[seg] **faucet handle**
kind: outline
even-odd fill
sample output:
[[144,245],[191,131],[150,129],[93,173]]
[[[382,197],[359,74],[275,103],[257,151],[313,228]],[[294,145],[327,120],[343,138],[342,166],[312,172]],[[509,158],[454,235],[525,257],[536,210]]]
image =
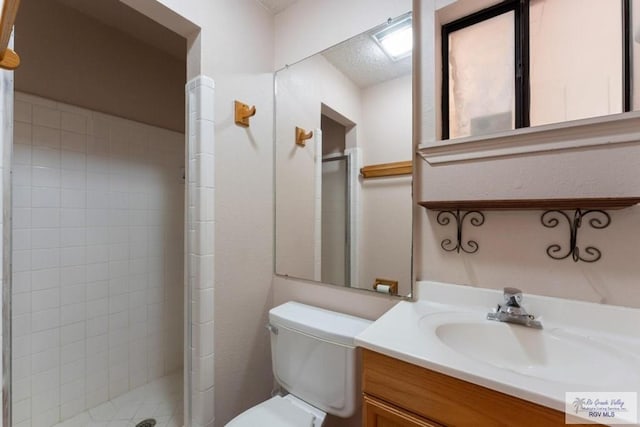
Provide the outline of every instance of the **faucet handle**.
[[507,306],[512,306],[519,307],[521,302],[523,298],[522,292],[520,289],[513,287],[504,287],[503,292],[504,300]]

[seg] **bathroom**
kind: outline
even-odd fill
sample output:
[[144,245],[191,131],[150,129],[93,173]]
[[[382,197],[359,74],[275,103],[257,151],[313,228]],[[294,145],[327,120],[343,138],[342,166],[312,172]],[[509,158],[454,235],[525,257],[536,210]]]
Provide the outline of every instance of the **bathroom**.
[[[551,244],[569,245],[566,222],[554,229],[541,225],[542,207],[518,210],[481,210],[485,222],[480,226],[464,223],[463,242],[476,241],[479,249],[473,254],[442,249],[443,240],[456,238],[455,218],[440,226],[437,213],[416,203],[427,200],[629,198],[638,197],[637,141],[633,139],[634,112],[625,113],[617,126],[590,129],[593,134],[624,143],[609,146],[593,141],[578,141],[581,132],[561,134],[557,145],[549,145],[554,135],[524,140],[519,152],[510,151],[509,141],[477,142],[452,153],[435,146],[441,138],[440,26],[499,2],[491,1],[330,0],[266,1],[248,0],[194,1],[160,0],[120,0],[130,13],[145,16],[184,41],[184,71],[180,85],[182,109],[164,118],[175,125],[155,124],[162,129],[184,127],[181,148],[171,159],[185,158],[170,167],[166,181],[181,189],[193,216],[186,215],[184,200],[173,194],[175,204],[163,211],[170,215],[175,245],[184,245],[171,257],[182,260],[188,253],[191,264],[185,263],[184,293],[174,295],[185,306],[179,326],[190,333],[176,336],[184,369],[184,425],[223,426],[235,417],[270,397],[275,388],[270,349],[269,310],[290,300],[374,321],[405,298],[370,292],[375,278],[399,280],[398,294],[415,299],[425,281],[472,285],[472,289],[497,290],[487,311],[501,301],[503,287],[513,286],[523,290],[525,307],[533,294],[640,309],[640,291],[636,286],[639,245],[632,235],[640,226],[638,206],[607,210],[612,223],[604,230],[581,226],[577,243],[598,248],[603,257],[594,263],[551,259],[546,250]],[[392,205],[361,207],[363,216],[375,208],[403,211],[401,220],[386,213],[380,217],[393,219],[358,229],[361,239],[376,239],[367,229],[397,227],[394,236],[402,236],[404,247],[394,252],[403,264],[398,270],[363,277],[375,254],[354,253],[350,265],[357,265],[363,278],[338,286],[318,279],[312,262],[309,273],[290,273],[283,269],[277,246],[279,225],[292,233],[314,233],[313,225],[278,224],[279,194],[276,169],[279,115],[274,93],[274,73],[411,11],[415,38],[413,61],[413,105],[407,111],[398,140],[411,139],[396,158],[361,158],[361,165],[413,160],[412,176],[384,177],[414,198],[398,200]],[[3,129],[12,126],[7,117],[19,118],[12,101],[20,99],[7,82],[14,74],[3,70]],[[248,127],[236,125],[234,118],[236,99],[256,109]],[[9,266],[11,251],[4,248],[3,306],[11,306]],[[4,131],[3,146],[4,189],[7,193],[11,140]],[[18,15],[13,48],[27,62],[30,53],[20,51],[20,13],[31,5],[25,0]],[[329,417],[324,425],[356,426],[362,423],[359,413],[346,420]],[[50,94],[56,102],[104,112],[103,108],[80,105],[79,101]],[[12,229],[5,195],[3,227],[5,246]],[[118,55],[107,57],[108,73],[123,73]],[[124,110],[105,113],[148,124],[149,120]],[[348,129],[348,121],[358,119],[334,107],[343,117],[331,116]],[[289,128],[283,138],[290,151],[294,146],[294,127]],[[43,38],[48,50],[66,49],[53,39]],[[366,249],[384,247],[384,236],[365,245]],[[15,385],[4,369],[3,390]],[[4,401],[4,426],[9,425],[9,401]],[[383,181],[355,179],[363,188]],[[323,127],[319,124],[299,124],[308,131]],[[7,321],[3,317],[3,338],[10,336]],[[19,93],[20,69],[15,72],[15,91]],[[157,84],[140,75],[136,76],[147,85]],[[154,111],[167,106],[154,100]],[[14,251],[20,234],[13,233]],[[68,0],[66,5],[88,3]],[[12,348],[4,339],[3,348]]]

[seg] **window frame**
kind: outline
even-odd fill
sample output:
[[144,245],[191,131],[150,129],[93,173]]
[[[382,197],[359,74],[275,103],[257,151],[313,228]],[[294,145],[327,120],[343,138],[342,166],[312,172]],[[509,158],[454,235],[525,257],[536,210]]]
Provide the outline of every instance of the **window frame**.
[[[514,12],[514,45],[515,121],[515,127],[508,132],[524,128],[530,128],[530,23],[529,14],[530,0],[505,0],[505,1],[457,19],[441,26],[441,58],[442,62],[441,79],[441,141],[450,140],[449,93],[449,35],[454,32],[509,12]],[[622,82],[623,98],[622,113],[633,111],[632,106],[633,79],[632,75],[632,62],[631,0],[620,0],[622,8],[621,25],[623,41],[622,63],[623,77]]]

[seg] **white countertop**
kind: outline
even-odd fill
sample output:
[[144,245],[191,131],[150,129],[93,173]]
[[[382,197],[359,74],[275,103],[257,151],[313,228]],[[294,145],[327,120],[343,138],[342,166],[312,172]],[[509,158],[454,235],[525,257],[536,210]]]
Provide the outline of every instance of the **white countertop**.
[[[421,281],[418,286],[420,299],[415,302],[400,302],[381,317],[368,328],[356,337],[356,344],[367,349],[538,404],[561,411],[565,410],[565,391],[631,391],[640,393],[640,310],[524,294],[523,306],[532,314],[542,321],[545,331],[550,334],[559,333],[552,339],[572,341],[573,334],[597,346],[613,349],[613,361],[619,355],[624,366],[606,366],[602,363],[594,363],[588,378],[571,382],[549,379],[548,370],[546,379],[509,370],[486,361],[464,355],[442,343],[428,323],[433,319],[461,316],[474,322],[486,322],[486,314],[503,299],[501,291]],[[571,368],[571,360],[585,364],[579,351],[566,355],[565,366],[554,367],[560,375]],[[487,342],[487,346],[500,346],[501,342]]]

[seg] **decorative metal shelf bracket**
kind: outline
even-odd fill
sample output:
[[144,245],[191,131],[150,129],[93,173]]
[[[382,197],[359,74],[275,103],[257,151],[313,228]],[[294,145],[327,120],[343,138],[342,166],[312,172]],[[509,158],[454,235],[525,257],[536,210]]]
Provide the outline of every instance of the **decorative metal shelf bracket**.
[[457,233],[456,242],[449,238],[442,240],[441,245],[442,249],[448,252],[456,251],[458,254],[461,251],[470,254],[476,253],[480,247],[476,241],[472,240],[465,241],[463,238],[463,226],[467,218],[469,218],[469,223],[474,226],[478,227],[484,224],[485,218],[483,213],[475,210],[467,211],[463,213],[458,209],[456,210],[446,210],[438,212],[436,219],[438,223],[443,226],[450,224],[452,219],[456,221]]
[[582,254],[580,249],[577,245],[578,232],[582,225],[582,221],[588,216],[592,216],[588,222],[591,227],[595,229],[602,229],[606,228],[610,225],[611,221],[610,215],[606,212],[601,210],[588,210],[576,209],[572,219],[569,214],[561,210],[550,210],[543,213],[541,217],[541,221],[544,226],[548,228],[554,228],[559,225],[561,219],[564,218],[568,222],[570,229],[570,234],[569,247],[564,254],[562,246],[558,244],[554,244],[549,246],[546,251],[547,255],[553,259],[558,260],[562,260],[571,256],[574,262],[581,261],[591,263],[598,261],[602,256],[601,250],[593,246],[588,246],[583,249],[586,255]]

